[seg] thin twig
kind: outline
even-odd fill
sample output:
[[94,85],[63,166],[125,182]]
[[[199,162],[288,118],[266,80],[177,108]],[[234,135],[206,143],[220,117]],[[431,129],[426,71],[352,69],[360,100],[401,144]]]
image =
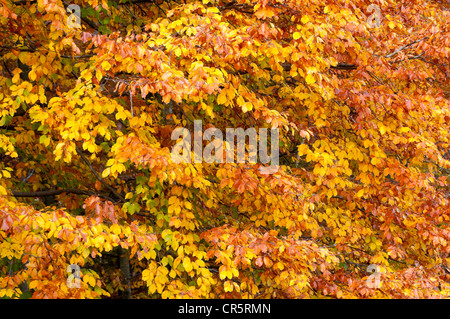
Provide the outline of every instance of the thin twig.
[[62,58],[77,59],[89,58],[94,56],[94,54],[85,54],[83,55],[77,55],[73,56],[69,55],[63,55],[59,56]]
[[423,40],[425,40],[429,38],[427,35],[426,37],[422,38],[407,44],[399,48],[393,52],[387,55],[384,56],[387,58],[389,58],[395,55],[401,51]]
[[133,102],[131,88],[129,92],[130,98],[131,113],[131,117],[135,116],[133,114]]

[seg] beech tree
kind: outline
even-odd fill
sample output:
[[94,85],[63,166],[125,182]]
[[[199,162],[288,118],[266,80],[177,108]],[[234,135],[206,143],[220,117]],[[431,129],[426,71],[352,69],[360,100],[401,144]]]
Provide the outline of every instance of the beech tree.
[[[450,157],[449,8],[447,1],[341,0],[72,0],[0,0],[0,298],[440,298],[449,297],[450,209],[449,186]],[[195,119],[212,128],[278,128],[280,151],[279,169],[270,174],[261,174],[262,163],[175,163],[171,156],[171,134],[177,127],[192,130]]]

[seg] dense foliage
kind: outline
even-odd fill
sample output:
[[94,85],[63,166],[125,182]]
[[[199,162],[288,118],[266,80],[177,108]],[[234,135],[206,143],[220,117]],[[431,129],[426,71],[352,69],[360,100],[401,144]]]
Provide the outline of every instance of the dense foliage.
[[[0,297],[27,298],[223,298],[449,298],[449,237],[450,106],[449,101],[450,12],[447,1],[287,0],[126,0],[15,0],[0,0]],[[257,163],[176,163],[171,159],[172,131],[179,126],[193,130],[193,120],[202,120],[204,128],[279,128],[280,169],[272,174],[262,174]],[[376,274],[370,272],[370,264],[378,266]],[[380,284],[368,285],[375,276]]]

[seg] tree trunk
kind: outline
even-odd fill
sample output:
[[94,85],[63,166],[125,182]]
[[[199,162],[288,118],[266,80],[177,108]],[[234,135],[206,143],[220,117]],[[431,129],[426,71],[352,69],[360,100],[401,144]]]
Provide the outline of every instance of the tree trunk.
[[131,276],[130,265],[128,255],[128,250],[124,249],[123,248],[119,246],[119,261],[122,278],[122,284],[124,285],[124,289],[122,297],[124,299],[131,299]]

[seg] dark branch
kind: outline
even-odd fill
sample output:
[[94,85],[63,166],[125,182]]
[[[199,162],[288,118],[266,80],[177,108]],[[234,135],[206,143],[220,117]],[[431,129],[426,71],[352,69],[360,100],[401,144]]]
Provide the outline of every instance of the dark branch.
[[357,65],[353,64],[348,64],[344,62],[340,62],[335,66],[331,66],[329,67],[333,69],[344,70],[353,70],[357,69]]
[[42,197],[53,196],[58,195],[64,193],[69,193],[83,195],[94,195],[103,196],[87,190],[73,189],[55,189],[57,190],[36,191],[24,192],[16,191],[12,191],[13,196],[18,197]]
[[401,51],[423,40],[425,40],[429,38],[427,35],[426,37],[417,40],[407,44],[399,48],[393,52],[384,56],[387,58],[389,58],[395,55]]

